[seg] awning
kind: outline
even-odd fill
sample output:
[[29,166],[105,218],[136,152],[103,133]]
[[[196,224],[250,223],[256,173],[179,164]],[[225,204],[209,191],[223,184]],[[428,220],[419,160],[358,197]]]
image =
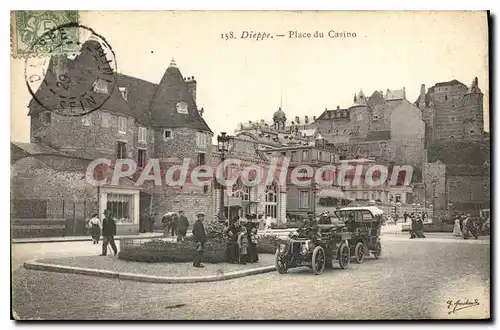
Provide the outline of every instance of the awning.
[[323,189],[318,192],[318,196],[321,198],[327,198],[346,199],[351,199],[347,197],[342,190],[334,188],[326,188],[324,189]]

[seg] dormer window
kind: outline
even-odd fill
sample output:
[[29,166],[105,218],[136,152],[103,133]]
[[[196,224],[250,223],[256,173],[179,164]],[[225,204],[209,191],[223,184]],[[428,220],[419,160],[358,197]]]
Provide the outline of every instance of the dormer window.
[[108,93],[108,88],[107,83],[103,80],[101,79],[97,79],[93,84],[93,91],[96,93],[104,93],[104,94]]
[[181,114],[188,114],[188,106],[186,102],[178,102],[176,105],[177,112]]
[[164,141],[169,140],[173,138],[173,134],[172,130],[168,129],[164,129],[163,132],[163,139]]
[[119,87],[119,90],[124,100],[128,101],[128,91],[126,87]]

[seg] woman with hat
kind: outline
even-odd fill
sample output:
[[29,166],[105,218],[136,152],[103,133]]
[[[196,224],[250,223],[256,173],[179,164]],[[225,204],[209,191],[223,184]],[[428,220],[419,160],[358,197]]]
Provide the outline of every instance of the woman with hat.
[[98,214],[93,214],[91,219],[90,219],[88,224],[90,229],[91,236],[93,240],[93,244],[98,244],[101,232],[100,225],[100,221],[98,217]]

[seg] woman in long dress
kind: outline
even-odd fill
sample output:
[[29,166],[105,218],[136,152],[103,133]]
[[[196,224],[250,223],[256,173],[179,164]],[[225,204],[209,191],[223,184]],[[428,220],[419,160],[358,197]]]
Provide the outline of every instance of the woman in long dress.
[[461,220],[457,219],[456,218],[453,230],[453,235],[457,237],[463,236],[462,235],[462,233],[460,227],[460,221]]
[[90,220],[89,223],[90,228],[91,236],[93,240],[93,244],[98,244],[101,232],[100,225],[100,221],[98,217],[98,214],[94,214]]

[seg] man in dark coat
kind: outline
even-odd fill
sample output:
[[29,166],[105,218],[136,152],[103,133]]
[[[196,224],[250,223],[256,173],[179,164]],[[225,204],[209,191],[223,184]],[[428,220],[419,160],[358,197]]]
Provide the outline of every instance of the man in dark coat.
[[231,223],[227,229],[226,234],[228,238],[228,243],[226,253],[226,260],[231,263],[237,263],[239,259],[239,251],[237,243],[238,233],[239,235],[239,229],[236,222],[231,222]]
[[189,222],[183,211],[179,211],[179,218],[177,228],[177,241],[183,241],[186,236],[189,225]]
[[118,251],[114,239],[115,234],[116,236],[116,224],[115,220],[111,216],[110,210],[105,210],[104,213],[105,218],[103,219],[102,228],[103,243],[102,248],[102,252],[101,256],[106,256],[108,243],[110,244],[114,252],[114,255],[116,255]]
[[193,267],[205,267],[201,263],[204,248],[204,244],[206,241],[206,234],[205,229],[203,224],[204,216],[202,212],[197,215],[197,220],[194,225],[192,230],[194,242],[195,242],[196,246],[193,263]]

